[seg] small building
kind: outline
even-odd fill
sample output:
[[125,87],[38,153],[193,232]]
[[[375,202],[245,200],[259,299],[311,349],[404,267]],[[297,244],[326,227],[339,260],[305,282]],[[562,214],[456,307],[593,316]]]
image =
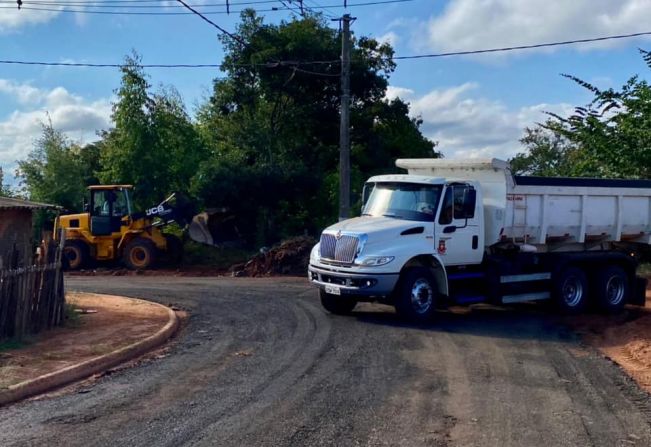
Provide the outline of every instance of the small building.
[[32,259],[33,239],[33,214],[35,210],[52,209],[56,209],[56,206],[12,198],[0,197],[0,266],[9,263],[11,258],[11,254],[15,248],[18,253],[18,262],[23,263],[31,263]]

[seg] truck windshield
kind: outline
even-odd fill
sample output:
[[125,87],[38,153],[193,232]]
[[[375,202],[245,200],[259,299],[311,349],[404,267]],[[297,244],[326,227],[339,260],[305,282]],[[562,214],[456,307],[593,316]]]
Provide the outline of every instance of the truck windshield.
[[426,221],[433,221],[441,193],[441,186],[407,183],[376,183],[372,189],[363,210],[362,215],[373,216],[383,216],[409,220]]

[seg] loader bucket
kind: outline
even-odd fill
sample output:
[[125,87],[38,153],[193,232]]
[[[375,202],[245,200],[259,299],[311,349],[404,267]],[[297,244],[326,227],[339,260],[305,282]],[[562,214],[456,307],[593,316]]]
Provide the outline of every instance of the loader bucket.
[[191,239],[197,242],[208,245],[216,246],[220,246],[224,244],[230,244],[242,242],[234,222],[234,215],[229,212],[225,209],[209,209],[192,217],[188,229],[188,234]]

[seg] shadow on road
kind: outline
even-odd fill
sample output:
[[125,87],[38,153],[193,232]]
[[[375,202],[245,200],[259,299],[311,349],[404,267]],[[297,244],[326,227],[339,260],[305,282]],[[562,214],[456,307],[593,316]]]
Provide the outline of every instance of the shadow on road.
[[479,336],[515,339],[533,339],[566,342],[573,342],[577,340],[576,336],[563,322],[559,316],[551,314],[539,305],[527,303],[505,307],[494,306],[481,304],[468,307],[455,307],[437,312],[432,322],[426,323],[411,323],[400,318],[390,307],[373,304],[369,305],[360,305],[357,311],[352,312],[352,316],[362,323],[436,332],[455,333],[460,333]]

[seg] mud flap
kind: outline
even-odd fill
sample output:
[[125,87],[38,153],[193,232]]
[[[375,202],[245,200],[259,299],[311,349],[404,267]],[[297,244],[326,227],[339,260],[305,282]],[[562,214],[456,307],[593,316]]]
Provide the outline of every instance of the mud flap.
[[635,279],[629,300],[629,304],[644,306],[646,301],[646,297],[647,279],[642,277],[635,277]]

